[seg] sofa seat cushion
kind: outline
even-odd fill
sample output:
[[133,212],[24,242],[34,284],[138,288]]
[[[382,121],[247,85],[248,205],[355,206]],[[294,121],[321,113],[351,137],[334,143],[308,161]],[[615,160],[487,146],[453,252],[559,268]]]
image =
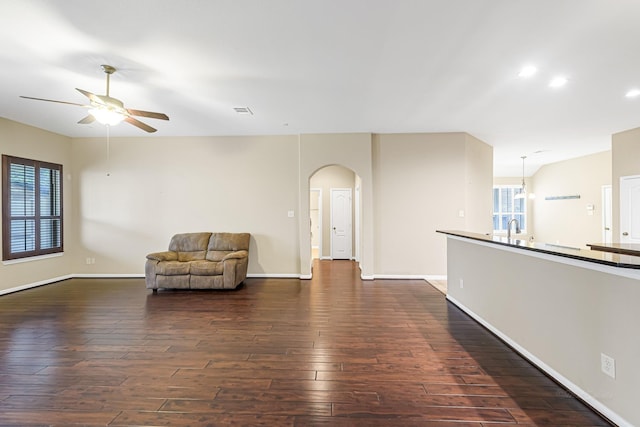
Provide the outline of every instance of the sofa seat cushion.
[[202,261],[192,261],[191,263],[190,272],[192,275],[203,276],[222,275],[224,271],[224,262]]
[[190,274],[190,264],[192,264],[188,262],[172,261],[159,261],[156,267],[156,274],[161,275],[167,276],[180,275],[186,275]]
[[157,275],[156,278],[158,287],[162,288],[181,289],[190,289],[190,281],[191,275],[166,275],[168,276],[161,275]]

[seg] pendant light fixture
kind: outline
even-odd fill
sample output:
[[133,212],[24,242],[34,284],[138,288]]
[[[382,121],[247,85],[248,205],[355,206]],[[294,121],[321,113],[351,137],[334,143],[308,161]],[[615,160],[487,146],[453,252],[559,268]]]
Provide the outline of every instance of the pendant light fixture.
[[[527,197],[525,178],[524,163],[527,156],[521,156],[522,162],[522,180],[520,192],[515,195],[513,199],[523,199]],[[527,196],[531,199],[535,198],[535,193],[531,193]]]

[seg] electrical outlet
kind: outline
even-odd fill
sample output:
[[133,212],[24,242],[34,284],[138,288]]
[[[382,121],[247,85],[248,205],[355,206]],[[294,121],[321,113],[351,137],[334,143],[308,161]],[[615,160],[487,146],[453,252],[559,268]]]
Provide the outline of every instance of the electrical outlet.
[[86,259],[86,265],[90,265],[91,263],[91,259],[92,258],[88,257]]
[[602,372],[611,377],[615,379],[615,359],[603,353],[601,353],[601,368]]
[[462,278],[459,280],[459,284],[461,289],[464,288],[464,282]]

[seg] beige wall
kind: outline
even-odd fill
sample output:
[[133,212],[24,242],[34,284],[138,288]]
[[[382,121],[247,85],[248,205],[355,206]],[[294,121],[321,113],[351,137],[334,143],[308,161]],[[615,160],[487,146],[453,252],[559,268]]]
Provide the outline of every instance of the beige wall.
[[[298,200],[297,137],[289,136],[271,137],[111,138],[108,160],[105,139],[73,139],[74,193],[79,195],[74,212],[77,219],[74,245],[79,250],[72,267],[75,273],[96,274],[143,274],[145,255],[150,252],[166,249],[172,234],[183,232],[210,231],[251,232],[249,274],[294,275],[298,273],[298,238],[296,218],[288,218],[288,210],[297,211]],[[85,265],[85,257],[95,257],[94,265]]]
[[[0,294],[4,290],[45,281],[58,277],[64,277],[70,274],[70,264],[72,256],[73,227],[68,226],[74,222],[72,204],[74,197],[72,188],[71,147],[71,140],[66,137],[0,118],[0,153],[19,157],[62,164],[63,168],[63,212],[65,224],[64,233],[64,255],[10,264],[4,263],[0,264]],[[0,238],[2,232],[0,226]]]
[[640,127],[623,132],[617,133],[612,136],[612,159],[613,163],[612,178],[613,218],[613,242],[620,242],[620,217],[619,213],[620,187],[620,178],[626,176],[640,175]]
[[434,231],[437,229],[472,229],[477,232],[491,232],[492,148],[464,133],[444,133],[439,134],[386,134],[374,136],[373,144],[375,227],[375,258],[376,274],[384,276],[420,275],[425,276],[446,276],[445,238]]
[[[349,169],[339,166],[328,166],[317,171],[310,179],[310,188],[322,188],[322,249],[321,258],[331,258],[331,252],[331,188],[350,188],[352,192],[352,228],[355,228],[355,207],[353,203],[355,199],[355,187],[356,175]],[[352,230],[352,240],[353,256],[355,256],[355,230]]]
[[[535,238],[538,241],[585,248],[587,243],[596,243],[602,241],[602,186],[611,184],[612,168],[612,159],[611,150],[591,155],[546,165],[540,168],[533,178],[535,189],[536,199],[532,201]],[[568,195],[580,195],[580,199],[556,200],[544,200],[550,196],[565,196]],[[595,206],[592,216],[588,214],[587,205]]]
[[[309,277],[311,270],[309,222],[309,199],[310,177],[326,166],[341,166],[349,169],[351,185],[355,192],[354,173],[360,195],[359,259],[363,277],[369,279],[378,276],[443,276],[446,269],[444,239],[434,232],[440,228],[463,228],[477,231],[490,230],[490,197],[491,179],[491,147],[464,133],[392,135],[349,134],[225,137],[157,137],[111,138],[108,145],[106,138],[67,138],[2,119],[0,123],[1,146],[3,153],[62,163],[64,167],[65,253],[63,257],[2,266],[3,288],[13,288],[67,275],[143,275],[145,254],[166,248],[173,233],[194,231],[248,231],[252,233],[249,275]],[[96,260],[93,264],[86,264],[87,258]]]
[[469,134],[465,134],[465,143],[466,169],[465,173],[466,185],[466,208],[465,217],[467,230],[486,233],[492,233],[492,219],[493,215],[492,194],[493,166],[493,148],[487,144]]

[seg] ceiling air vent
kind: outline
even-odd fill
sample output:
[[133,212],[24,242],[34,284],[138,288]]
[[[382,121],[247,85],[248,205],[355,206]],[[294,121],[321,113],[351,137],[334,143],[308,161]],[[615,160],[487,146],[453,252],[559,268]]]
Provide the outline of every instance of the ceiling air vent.
[[252,115],[253,115],[253,113],[250,109],[249,107],[234,107],[235,112],[239,114]]

